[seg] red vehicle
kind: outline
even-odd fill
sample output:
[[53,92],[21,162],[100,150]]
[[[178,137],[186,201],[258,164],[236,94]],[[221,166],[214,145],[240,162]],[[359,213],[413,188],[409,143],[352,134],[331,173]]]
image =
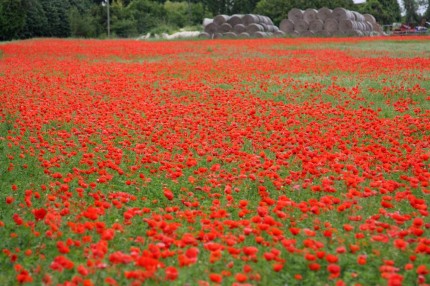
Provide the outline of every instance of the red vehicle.
[[[416,26],[398,23],[393,23],[392,28],[392,34],[396,35],[419,34],[423,34],[427,33],[428,29],[426,27],[422,26]],[[429,22],[426,22],[426,25],[429,25]]]

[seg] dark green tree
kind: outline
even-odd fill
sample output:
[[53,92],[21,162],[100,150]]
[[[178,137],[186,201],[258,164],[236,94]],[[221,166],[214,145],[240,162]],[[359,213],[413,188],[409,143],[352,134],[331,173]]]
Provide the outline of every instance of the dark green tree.
[[25,24],[25,15],[24,4],[23,0],[0,0],[0,39],[1,41],[14,39],[18,37],[19,34],[22,30]]
[[80,12],[76,6],[69,9],[69,19],[71,35],[73,37],[85,38],[96,37],[97,35],[97,30],[96,19],[88,12]]
[[46,16],[48,20],[48,27],[45,36],[52,37],[69,37],[71,34],[69,20],[69,10],[71,7],[69,0],[40,0],[40,4],[41,3]]
[[128,12],[136,23],[136,28],[138,33],[141,34],[148,33],[152,29],[160,25],[165,24],[166,16],[166,11],[163,4],[161,4],[158,2],[147,0],[133,0],[127,7]]
[[48,20],[41,4],[39,0],[24,0],[25,19],[23,28],[19,34],[19,38],[41,37],[45,36],[48,24]]
[[235,0],[233,4],[232,11],[230,11],[234,14],[248,14],[253,12],[257,6],[258,0]]
[[403,4],[405,11],[405,22],[408,23],[415,23],[415,24],[420,22],[420,18],[417,12],[418,8],[418,3],[414,0],[403,0]]
[[424,22],[425,21],[430,22],[430,0],[428,0],[426,6],[427,4],[427,8],[423,15]]
[[122,0],[114,0],[110,6],[111,10],[111,30],[114,36],[123,38],[136,36],[138,33],[137,26],[137,22],[131,13],[130,9],[127,9]]
[[401,14],[400,7],[397,0],[369,0],[361,6],[359,11],[364,14],[367,13],[373,15],[378,23],[383,25],[384,24],[391,24],[395,22],[399,22],[401,19]]

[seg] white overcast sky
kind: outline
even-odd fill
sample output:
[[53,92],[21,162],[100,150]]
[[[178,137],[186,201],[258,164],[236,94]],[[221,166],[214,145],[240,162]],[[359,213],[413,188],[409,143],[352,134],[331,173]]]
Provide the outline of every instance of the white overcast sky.
[[[353,0],[355,4],[356,3],[357,4],[366,2],[366,0]],[[402,15],[403,13],[403,5],[402,0],[398,0],[398,2],[402,10]],[[420,13],[424,13],[426,7],[420,7],[419,11]]]

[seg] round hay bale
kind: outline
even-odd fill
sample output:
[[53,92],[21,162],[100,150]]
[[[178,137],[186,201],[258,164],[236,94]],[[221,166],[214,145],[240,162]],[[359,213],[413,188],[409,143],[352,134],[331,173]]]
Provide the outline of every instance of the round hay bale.
[[333,9],[332,17],[338,20],[338,21],[343,20],[355,20],[355,18],[354,14],[350,11],[346,9],[340,7]]
[[307,31],[300,32],[299,35],[299,36],[304,37],[312,37],[316,35],[311,31],[307,30]]
[[279,30],[279,28],[274,25],[267,25],[267,32],[273,33]]
[[362,31],[358,30],[354,30],[350,32],[352,37],[353,36],[359,37],[364,36],[364,33]]
[[366,26],[364,23],[365,22],[356,22],[357,30],[364,31],[365,31],[367,27]]
[[308,31],[309,27],[309,25],[305,20],[301,19],[302,20],[298,20],[294,22],[294,26],[295,30],[299,32],[300,33],[305,32],[303,31]]
[[265,38],[270,36],[270,34],[266,32],[260,31],[256,31],[256,32],[251,34],[252,37],[259,38]]
[[286,35],[286,33],[280,30],[279,30],[275,32],[274,31],[274,36],[277,37],[285,37]]
[[218,39],[223,37],[223,34],[219,33],[215,33],[213,36],[214,39]]
[[204,18],[203,21],[203,23],[202,23],[205,28],[208,24],[213,23],[213,19],[208,18]]
[[259,23],[259,17],[257,15],[251,14],[247,14],[243,17],[242,21],[243,19],[243,24],[246,26],[251,25],[249,24]]
[[233,27],[238,24],[243,24],[243,19],[244,15],[240,14],[234,14],[236,15],[232,15],[227,22],[229,24]]
[[378,25],[380,24],[375,23],[373,24],[372,25],[373,31],[380,32],[378,33],[383,33],[383,29],[382,26]]
[[[362,23],[366,26],[366,31],[373,31],[374,29],[374,25],[368,21],[366,21]],[[375,25],[377,25],[376,22]]]
[[272,19],[266,16],[262,16],[266,19],[266,23],[268,23],[270,25],[274,25],[273,21],[271,20]]
[[356,11],[350,11],[353,13],[355,20],[355,21],[359,22],[363,22],[365,21],[365,17],[360,13]]
[[306,9],[303,14],[303,19],[308,23],[312,22],[312,21],[317,19],[318,11],[315,9],[308,8],[310,9]]
[[321,20],[317,19],[312,21],[309,23],[309,30],[315,33],[316,33],[323,30],[324,28],[324,22]]
[[226,38],[237,38],[237,34],[233,32],[225,32],[227,33],[223,33],[223,37]]
[[342,20],[339,22],[338,29],[342,32],[350,32],[354,30],[358,30],[358,26],[356,21],[348,20]]
[[228,23],[223,23],[219,28],[219,32],[224,33],[231,32],[232,30],[232,26]]
[[261,21],[260,25],[263,27],[263,31],[267,32],[268,30],[268,25],[266,23],[262,23]]
[[318,11],[317,18],[323,21],[324,21],[328,18],[330,18],[332,14],[332,10],[326,7],[322,7],[324,8],[320,8]]
[[210,23],[204,27],[204,31],[209,34],[214,34],[218,32],[218,25],[212,22],[213,23]]
[[268,20],[266,19],[267,18],[261,15],[255,15],[258,17],[260,25],[261,24],[269,24]]
[[221,25],[229,20],[230,16],[226,15],[218,15],[214,17],[213,22],[219,26],[221,26]]
[[211,34],[205,32],[201,32],[198,37],[201,38],[208,39],[212,38]]
[[364,14],[365,21],[367,21],[373,24],[376,24],[376,20],[374,16],[370,14]]
[[246,31],[246,29],[245,25],[241,24],[236,24],[233,28],[234,32],[238,34],[242,33]]
[[324,24],[324,30],[328,32],[332,35],[338,31],[338,21],[334,18],[327,18]]
[[294,32],[294,22],[289,19],[283,19],[280,24],[279,26],[280,30],[286,33],[286,34],[290,34]]
[[296,23],[296,21],[304,19],[303,18],[304,11],[296,8],[292,8],[288,13],[288,19]]
[[257,32],[264,32],[264,29],[262,25],[254,23],[251,24],[246,27],[246,32],[250,34],[251,35],[252,35]]
[[239,36],[237,37],[242,38],[250,38],[250,34],[246,32],[243,32],[237,35]]

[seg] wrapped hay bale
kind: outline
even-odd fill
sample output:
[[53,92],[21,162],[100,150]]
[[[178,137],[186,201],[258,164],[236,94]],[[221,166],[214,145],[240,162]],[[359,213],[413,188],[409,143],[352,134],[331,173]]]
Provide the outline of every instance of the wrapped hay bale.
[[243,32],[237,35],[239,36],[237,37],[242,38],[250,38],[250,34],[246,32]]
[[262,25],[254,23],[251,24],[246,27],[246,32],[250,34],[251,35],[252,35],[257,32],[264,32],[264,27]]
[[275,37],[282,37],[286,36],[286,33],[284,31],[280,30],[277,31],[273,33]]
[[260,19],[257,15],[251,14],[246,14],[243,18],[243,23],[246,27],[247,26],[251,24],[256,24],[260,23]]
[[224,23],[225,23],[229,20],[230,16],[226,15],[218,15],[214,17],[213,22],[219,26],[220,26]]
[[354,14],[350,11],[344,8],[338,7],[333,10],[332,17],[339,21],[344,20],[355,20],[355,18]]
[[243,24],[243,19],[244,15],[240,14],[234,14],[236,15],[232,15],[227,21],[227,23],[231,25],[233,28],[235,25],[242,24]]
[[253,37],[258,38],[264,38],[269,37],[273,34],[267,32],[259,31],[256,32],[250,35]]
[[373,24],[376,24],[376,20],[373,15],[369,14],[365,14],[363,15],[365,19],[365,21],[371,22],[369,23]]
[[324,7],[318,10],[318,14],[317,15],[318,19],[323,21],[323,22],[328,18],[330,18],[332,14],[332,10],[328,8]]
[[280,24],[279,26],[280,30],[287,34],[290,34],[294,32],[294,22],[289,19],[283,19]]
[[227,33],[223,33],[223,37],[226,38],[237,38],[237,34],[233,32],[225,32]]
[[299,20],[303,20],[303,17],[304,11],[296,8],[292,8],[288,13],[288,19],[292,21],[294,23]]
[[246,28],[245,25],[241,24],[237,24],[233,27],[233,31],[238,34],[245,32],[246,32]]
[[214,34],[218,32],[218,25],[213,22],[210,23],[204,27],[204,31],[209,34]]
[[201,38],[208,39],[212,38],[210,34],[205,32],[201,32],[198,37]]
[[218,30],[219,32],[224,33],[231,32],[232,30],[232,26],[228,23],[227,22],[223,23],[222,25],[220,25]]
[[328,32],[332,35],[336,33],[338,30],[338,23],[337,19],[333,18],[327,18],[324,24],[324,30]]
[[339,31],[346,34],[346,33],[354,31],[359,29],[359,28],[356,21],[350,20],[341,20],[339,23],[338,27]]
[[296,31],[300,33],[307,31],[308,31],[309,27],[309,25],[305,20],[301,19],[302,20],[298,20],[294,22],[294,26],[295,30]]
[[308,8],[310,9],[306,9],[303,14],[303,19],[308,23],[309,23],[317,19],[318,19],[318,11],[316,9],[312,9]]
[[324,22],[322,20],[318,19],[314,20],[309,23],[309,30],[316,34],[324,29]]

